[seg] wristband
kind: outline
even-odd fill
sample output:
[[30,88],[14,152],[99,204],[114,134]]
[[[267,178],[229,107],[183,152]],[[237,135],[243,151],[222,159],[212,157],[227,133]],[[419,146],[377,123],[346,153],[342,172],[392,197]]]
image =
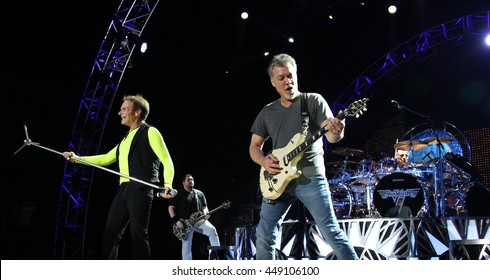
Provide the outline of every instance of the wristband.
[[172,217],[171,220],[173,223],[174,224],[176,224],[178,220],[179,221],[180,220],[178,216],[176,215]]

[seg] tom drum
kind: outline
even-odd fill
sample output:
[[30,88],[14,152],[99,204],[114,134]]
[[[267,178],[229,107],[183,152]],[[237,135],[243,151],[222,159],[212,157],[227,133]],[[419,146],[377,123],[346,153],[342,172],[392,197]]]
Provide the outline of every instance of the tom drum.
[[330,185],[330,189],[332,200],[334,210],[335,214],[338,219],[342,219],[351,218],[352,209],[353,205],[353,197],[351,192],[349,188],[341,183],[337,185]]

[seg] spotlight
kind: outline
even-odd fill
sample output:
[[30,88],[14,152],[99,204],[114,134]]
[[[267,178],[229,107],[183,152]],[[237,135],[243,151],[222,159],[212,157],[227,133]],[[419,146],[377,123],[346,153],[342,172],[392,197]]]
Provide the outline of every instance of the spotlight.
[[394,5],[390,5],[388,8],[388,12],[391,14],[392,14],[396,13],[397,9],[398,8]]
[[145,53],[147,49],[147,43],[145,42],[143,42],[140,47],[140,51],[141,53]]

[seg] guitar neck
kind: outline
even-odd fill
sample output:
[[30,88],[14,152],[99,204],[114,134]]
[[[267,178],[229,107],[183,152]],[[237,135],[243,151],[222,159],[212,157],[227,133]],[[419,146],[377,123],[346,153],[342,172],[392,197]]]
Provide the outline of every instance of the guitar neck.
[[223,205],[220,206],[208,212],[209,216],[210,215],[218,211],[224,207]]
[[[310,146],[317,140],[323,136],[328,130],[328,126],[326,125],[319,129],[308,138],[289,153],[287,155],[288,160],[290,161],[294,158],[300,154]],[[342,120],[346,117],[344,113],[342,112],[336,116],[337,119]]]
[[196,222],[204,218],[205,218],[206,215],[210,215],[223,208],[224,206],[222,205],[210,211],[206,214],[201,215],[197,217],[194,221],[195,222]]

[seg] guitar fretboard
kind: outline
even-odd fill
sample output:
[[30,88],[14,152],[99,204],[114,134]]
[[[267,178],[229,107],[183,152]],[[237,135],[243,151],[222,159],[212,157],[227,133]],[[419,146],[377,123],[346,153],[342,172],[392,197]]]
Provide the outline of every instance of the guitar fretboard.
[[[328,126],[324,126],[318,130],[298,146],[289,153],[286,155],[288,162],[292,161],[295,157],[299,155],[303,152],[317,140],[323,136],[328,130]],[[345,118],[346,117],[346,113],[341,113],[336,116],[337,119],[341,120]]]

